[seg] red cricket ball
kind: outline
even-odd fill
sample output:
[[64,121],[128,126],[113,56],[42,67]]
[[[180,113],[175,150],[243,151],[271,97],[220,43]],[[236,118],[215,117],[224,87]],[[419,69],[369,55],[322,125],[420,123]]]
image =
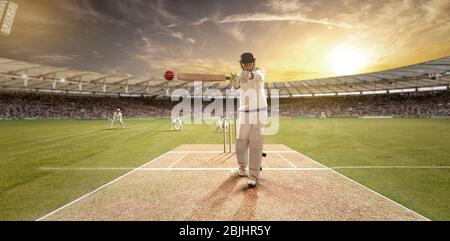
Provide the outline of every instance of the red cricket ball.
[[164,77],[167,81],[169,81],[173,80],[175,76],[173,71],[168,70],[168,71],[165,72]]

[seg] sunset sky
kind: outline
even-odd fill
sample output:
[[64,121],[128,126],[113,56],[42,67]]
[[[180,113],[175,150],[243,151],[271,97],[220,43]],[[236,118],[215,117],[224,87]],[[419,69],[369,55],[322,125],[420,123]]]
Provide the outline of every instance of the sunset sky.
[[9,58],[43,64],[69,67],[105,73],[126,73],[136,75],[161,76],[167,68],[178,72],[223,73],[239,71],[238,59],[241,52],[250,51],[256,55],[258,65],[266,68],[268,81],[279,81],[298,80],[377,71],[421,62],[450,55],[450,0],[253,0],[249,1],[237,0],[218,1],[210,0],[125,0],[14,0],[19,6],[12,32],[9,36],[0,36],[0,57]]

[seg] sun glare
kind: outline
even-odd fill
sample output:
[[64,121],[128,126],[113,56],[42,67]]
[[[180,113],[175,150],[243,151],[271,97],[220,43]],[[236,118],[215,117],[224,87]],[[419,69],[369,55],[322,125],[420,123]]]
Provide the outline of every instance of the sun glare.
[[356,74],[367,64],[367,60],[366,56],[356,49],[348,46],[343,45],[336,48],[331,51],[329,55],[329,60],[335,74],[342,75],[349,75]]

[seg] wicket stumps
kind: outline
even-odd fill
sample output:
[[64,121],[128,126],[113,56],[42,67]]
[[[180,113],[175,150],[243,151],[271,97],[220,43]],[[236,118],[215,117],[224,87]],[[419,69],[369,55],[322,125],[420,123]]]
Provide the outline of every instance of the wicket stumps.
[[[227,143],[227,139],[228,141],[228,147],[229,145],[228,153],[231,153],[232,151],[232,146],[231,148],[232,142],[232,132],[233,132],[229,122],[227,118],[224,118],[222,122],[223,133],[224,153],[227,153],[227,147],[226,149]],[[234,124],[234,128],[233,126],[234,132],[235,142],[237,139],[237,120],[235,117]],[[262,155],[263,158],[267,157],[267,154],[263,152]],[[260,168],[261,172],[263,169],[261,166]]]

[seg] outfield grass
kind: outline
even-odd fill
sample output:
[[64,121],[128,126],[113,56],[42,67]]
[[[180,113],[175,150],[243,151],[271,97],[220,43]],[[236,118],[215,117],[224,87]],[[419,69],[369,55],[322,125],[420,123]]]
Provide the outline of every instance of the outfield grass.
[[[108,130],[108,121],[0,121],[1,138],[0,143],[0,220],[33,220],[61,206],[127,172],[127,170],[77,170],[52,171],[39,169],[43,167],[136,167],[182,144],[221,143],[221,136],[215,133],[213,125],[187,126],[184,132],[169,132],[170,123],[169,119],[154,119],[152,120],[130,120],[126,121],[127,129]],[[280,131],[277,135],[266,137],[266,143],[284,144],[330,167],[355,166],[450,166],[450,119],[397,119],[365,120],[356,119],[304,120],[285,119],[281,121]],[[450,169],[338,169],[341,173],[406,206],[429,218],[436,220],[450,220]]]

